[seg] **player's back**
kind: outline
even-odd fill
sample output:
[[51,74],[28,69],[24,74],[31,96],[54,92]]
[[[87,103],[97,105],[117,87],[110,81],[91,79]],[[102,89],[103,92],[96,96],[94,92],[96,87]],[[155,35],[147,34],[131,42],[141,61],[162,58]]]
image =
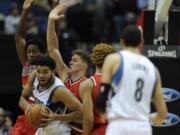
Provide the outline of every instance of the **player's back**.
[[119,67],[112,79],[112,86],[115,93],[113,97],[110,102],[110,107],[108,115],[109,119],[115,119],[119,118],[132,120],[145,121],[149,121],[150,105],[153,91],[156,81],[156,70],[153,64],[144,56],[130,52],[131,51],[120,51],[119,53],[121,58],[121,62]]

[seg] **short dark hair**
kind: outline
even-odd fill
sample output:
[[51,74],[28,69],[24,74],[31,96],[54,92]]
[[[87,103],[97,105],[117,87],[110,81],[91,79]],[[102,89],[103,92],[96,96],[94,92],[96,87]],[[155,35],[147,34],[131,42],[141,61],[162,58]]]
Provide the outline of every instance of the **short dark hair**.
[[129,26],[125,27],[122,33],[121,39],[122,38],[126,46],[137,47],[140,43],[142,39],[141,38],[142,34],[139,28],[134,25],[127,25]]
[[26,51],[29,45],[32,45],[37,46],[40,51],[40,52],[45,53],[46,53],[46,48],[45,44],[41,39],[37,38],[33,38],[29,40],[26,42]]
[[78,50],[74,50],[72,53],[72,55],[79,55],[84,62],[88,65],[91,63],[91,59],[89,53],[88,54],[85,50],[77,49]]
[[36,61],[35,60],[35,65],[38,66],[38,65],[43,66],[48,66],[51,70],[55,70],[56,66],[56,64],[52,58],[50,57],[48,56],[50,55],[41,55],[39,56],[38,57]]

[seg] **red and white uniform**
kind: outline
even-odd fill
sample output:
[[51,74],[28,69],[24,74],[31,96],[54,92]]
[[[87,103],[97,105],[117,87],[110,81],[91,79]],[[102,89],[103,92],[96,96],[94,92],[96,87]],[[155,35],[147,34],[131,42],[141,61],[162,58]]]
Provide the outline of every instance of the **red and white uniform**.
[[[85,76],[84,76],[82,77],[78,80],[74,82],[70,79],[72,78],[68,78],[64,83],[66,87],[70,90],[71,90],[71,91],[81,102],[79,92],[79,87],[81,83],[82,82],[86,79],[88,78]],[[74,122],[71,122],[69,123],[72,129],[71,134],[72,135],[81,135],[82,133],[82,124],[78,124]]]
[[82,81],[83,81],[88,78],[85,76],[82,77],[78,80],[74,82],[72,82],[71,78],[68,78],[64,83],[67,88],[70,89],[73,94],[80,100],[79,89],[79,87]]
[[[24,113],[23,115],[19,115],[14,126],[13,127],[10,131],[11,132],[7,135],[34,135],[37,129],[31,126],[26,119]],[[22,86],[24,87],[27,82],[28,78],[30,73],[36,69],[36,66],[28,64],[27,62],[23,67],[22,74]],[[34,102],[34,98],[31,96],[28,101],[29,102],[31,103]]]
[[30,73],[36,69],[36,66],[26,63],[23,67],[22,74],[22,86],[24,87],[27,82],[28,78]]
[[107,124],[107,120],[106,122],[102,121],[100,114],[100,113],[97,108],[95,104],[96,104],[96,100],[100,92],[100,84],[101,82],[102,74],[99,74],[98,73],[94,74],[94,75],[90,77],[94,84],[94,87],[92,93],[93,104],[94,116],[94,128],[90,134],[91,135],[104,135],[106,130]]

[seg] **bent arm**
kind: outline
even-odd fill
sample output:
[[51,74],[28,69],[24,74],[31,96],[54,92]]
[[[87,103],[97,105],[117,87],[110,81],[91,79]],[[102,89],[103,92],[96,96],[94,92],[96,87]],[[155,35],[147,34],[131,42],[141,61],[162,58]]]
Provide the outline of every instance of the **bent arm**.
[[[98,97],[96,102],[96,106],[98,107],[100,112],[105,113],[106,109],[106,104],[108,99],[108,95],[110,90],[111,85],[112,77],[115,72],[116,71],[119,64],[116,64],[120,62],[119,57],[119,56],[117,57],[116,55],[112,54],[110,55],[108,55],[105,59],[102,70],[103,75],[100,88],[100,93]],[[113,62],[112,60],[113,58]]]
[[36,72],[35,71],[29,76],[28,81],[24,87],[19,101],[19,107],[23,110],[25,111],[31,107],[31,106],[27,101],[27,100],[30,96],[32,92],[33,86],[33,79],[35,76]]
[[35,1],[33,0],[25,0],[23,6],[23,11],[22,11],[20,19],[17,30],[15,37],[16,43],[16,49],[18,56],[19,59],[21,64],[24,65],[26,63],[27,59],[25,48],[25,23],[27,19],[28,14],[32,4]]
[[84,81],[83,81],[80,86],[79,89],[80,93],[80,97],[82,101],[83,109],[83,135],[89,135],[92,129],[93,129],[94,123],[94,119],[93,104],[92,96],[93,84],[91,80],[92,79],[88,79]]
[[160,75],[157,69],[157,84],[155,88],[155,94],[154,92],[153,102],[157,111],[157,115],[151,120],[156,123],[161,123],[163,119],[164,120],[166,118],[167,114],[168,110],[167,112],[167,107],[164,100],[162,90],[161,90],[162,88]]
[[24,65],[27,59],[26,57],[25,46],[25,22],[27,18],[28,12],[28,10],[23,10],[21,15],[19,24],[18,25],[17,31],[15,36],[16,44],[16,49],[18,56],[19,59],[21,64]]
[[64,103],[71,112],[67,114],[55,114],[55,118],[56,120],[65,121],[69,121],[67,122],[74,121],[82,121],[82,117],[83,115],[82,110],[82,106],[79,100],[65,87],[61,87],[61,88],[56,89],[53,97],[53,99],[55,102],[60,101]]

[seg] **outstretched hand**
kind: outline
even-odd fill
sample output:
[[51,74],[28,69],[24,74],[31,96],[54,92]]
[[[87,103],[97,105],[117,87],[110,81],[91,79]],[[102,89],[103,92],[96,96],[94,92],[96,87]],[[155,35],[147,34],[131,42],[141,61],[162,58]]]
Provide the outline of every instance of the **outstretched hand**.
[[28,10],[31,6],[34,1],[35,0],[24,0],[23,9],[24,10]]
[[64,18],[64,17],[63,13],[65,9],[64,5],[60,4],[59,4],[53,9],[52,10],[49,15],[49,19],[51,19],[55,21],[60,19],[63,18]]

